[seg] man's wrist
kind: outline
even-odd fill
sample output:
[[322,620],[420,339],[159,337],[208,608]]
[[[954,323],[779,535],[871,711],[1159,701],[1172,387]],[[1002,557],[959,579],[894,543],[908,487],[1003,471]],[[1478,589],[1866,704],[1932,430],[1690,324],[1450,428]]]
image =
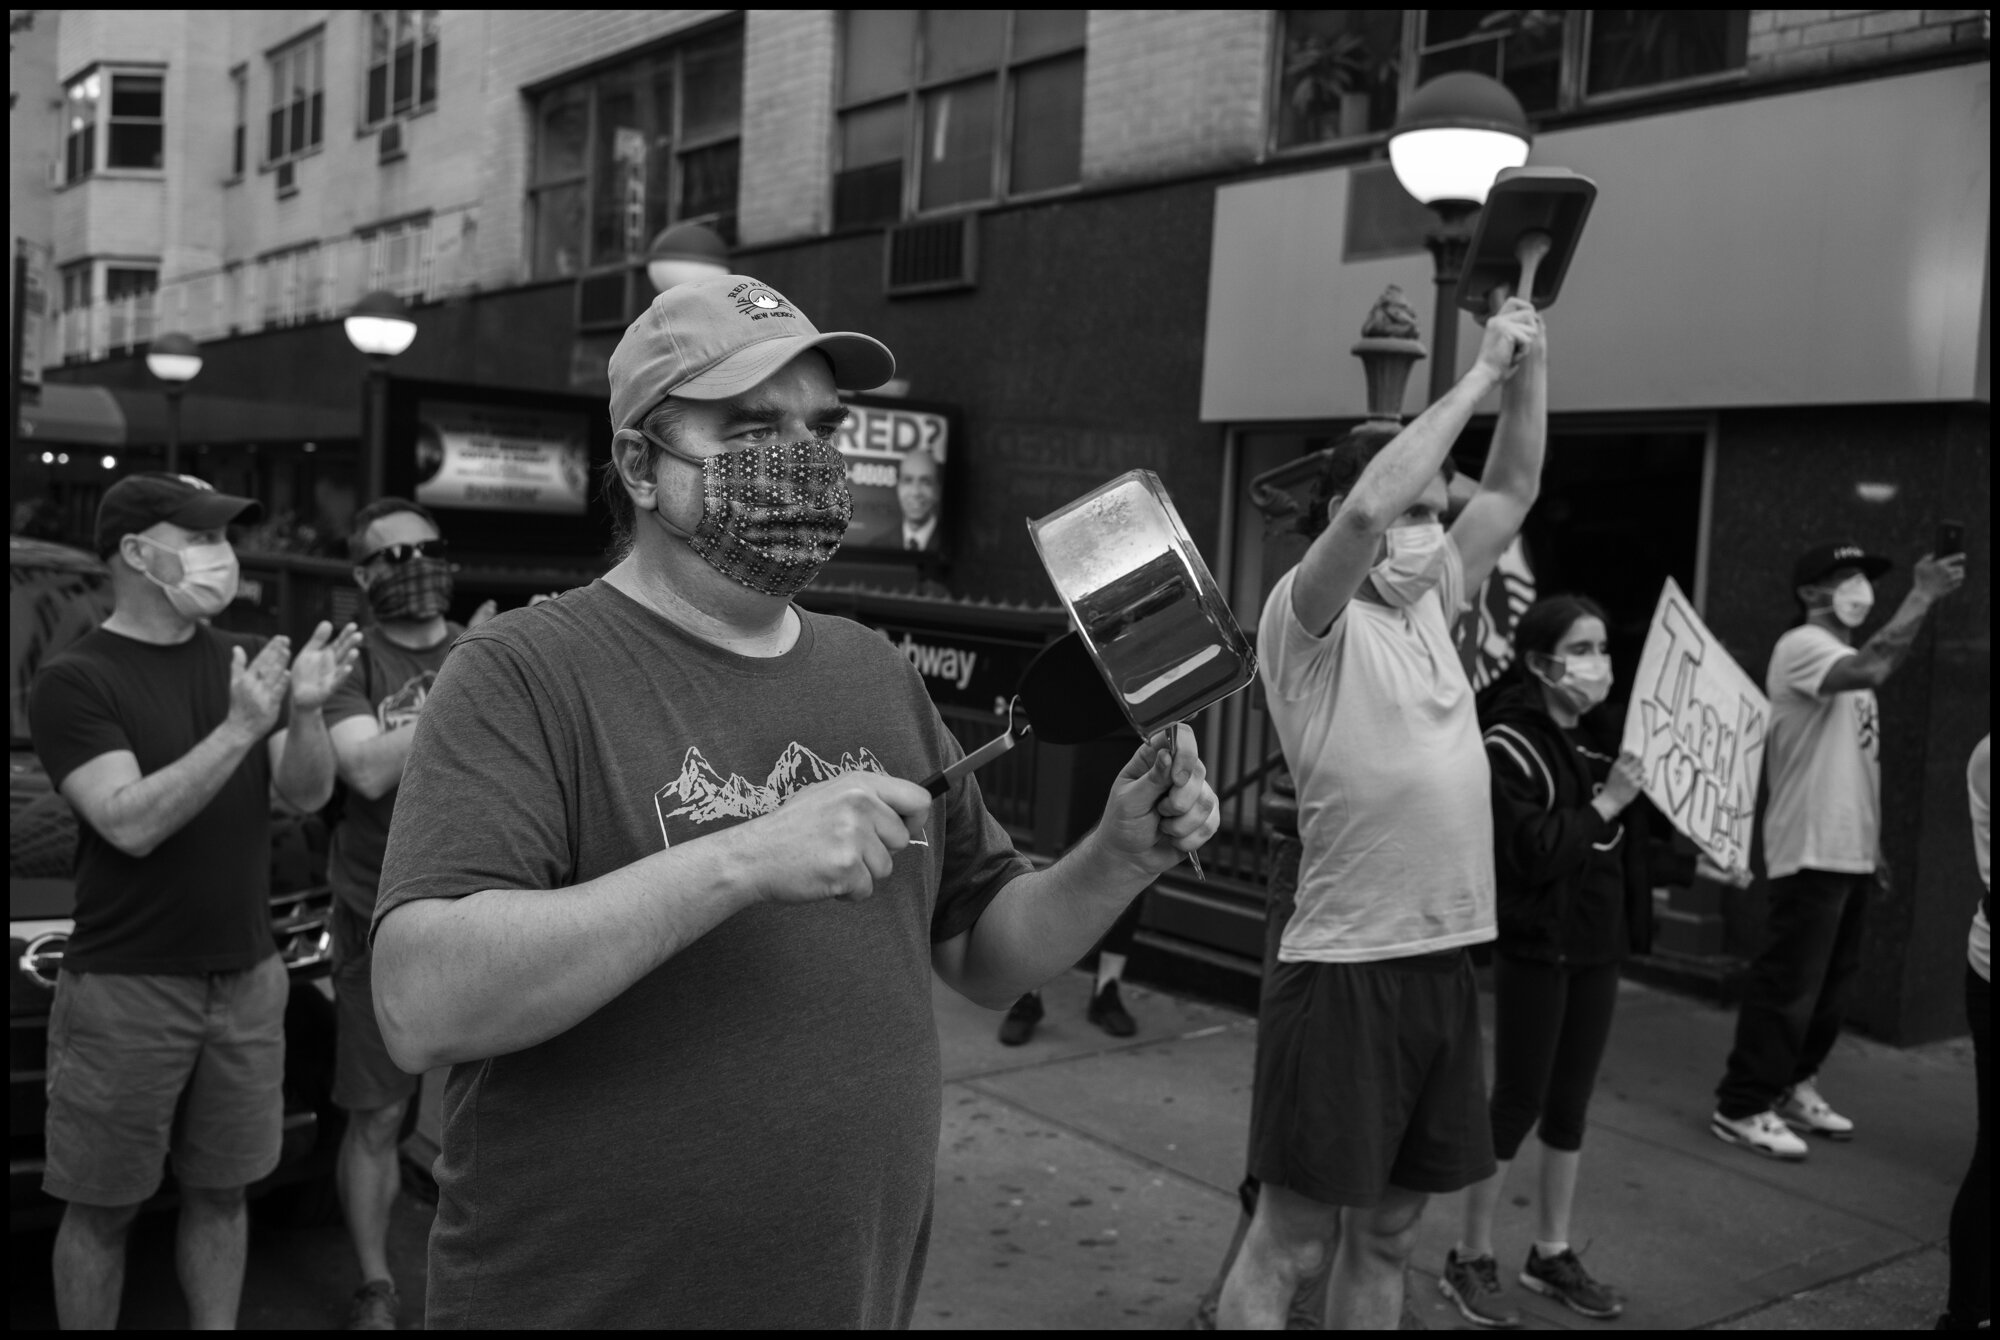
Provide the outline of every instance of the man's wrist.
[[1106,896],[1120,902],[1129,901],[1133,890],[1151,882],[1160,873],[1146,858],[1146,853],[1129,853],[1115,846],[1104,834],[1101,825],[1093,830],[1072,850],[1080,887],[1092,892],[1104,892]]

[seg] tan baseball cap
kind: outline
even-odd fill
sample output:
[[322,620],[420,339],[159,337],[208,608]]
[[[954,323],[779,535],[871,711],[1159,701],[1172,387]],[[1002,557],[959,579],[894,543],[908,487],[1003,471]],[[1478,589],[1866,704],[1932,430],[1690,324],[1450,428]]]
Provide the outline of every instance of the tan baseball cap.
[[830,361],[838,388],[865,391],[892,378],[896,363],[888,348],[870,336],[852,332],[821,333],[799,309],[770,286],[743,275],[726,275],[677,285],[662,292],[627,330],[609,359],[610,415],[614,431],[634,426],[667,395],[696,399],[725,399],[753,388],[807,349],[819,349]]

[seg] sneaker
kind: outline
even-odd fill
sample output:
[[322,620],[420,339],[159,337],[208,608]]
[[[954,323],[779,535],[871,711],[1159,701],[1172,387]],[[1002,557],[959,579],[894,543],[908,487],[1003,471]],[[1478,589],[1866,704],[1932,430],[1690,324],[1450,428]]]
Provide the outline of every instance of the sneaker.
[[1030,992],[1020,997],[1010,1009],[999,1031],[999,1041],[1006,1046],[1022,1046],[1031,1039],[1036,1025],[1044,1016],[1044,1009],[1038,992]]
[[399,1299],[394,1283],[384,1278],[365,1282],[355,1293],[351,1302],[346,1329],[359,1330],[398,1330]]
[[1855,1124],[1831,1108],[1817,1090],[1812,1077],[1792,1087],[1781,1099],[1775,1110],[1786,1124],[1797,1130],[1838,1141],[1852,1139]]
[[1622,1314],[1623,1302],[1616,1292],[1596,1281],[1587,1273],[1576,1253],[1567,1248],[1553,1257],[1545,1257],[1532,1245],[1519,1278],[1522,1285],[1536,1292],[1556,1299],[1583,1316],[1599,1320],[1612,1320]]
[[1454,1249],[1448,1252],[1445,1270],[1437,1281],[1440,1292],[1455,1305],[1464,1318],[1476,1326],[1509,1329],[1521,1327],[1522,1321],[1519,1313],[1501,1306],[1499,1300],[1502,1290],[1495,1258],[1490,1255],[1460,1257]]
[[1744,1146],[1769,1157],[1786,1160],[1804,1160],[1808,1151],[1806,1143],[1789,1129],[1774,1111],[1767,1111],[1740,1119],[1727,1118],[1719,1110],[1712,1115],[1710,1129],[1715,1136],[1727,1143]]
[[1115,1037],[1131,1037],[1137,1033],[1137,1023],[1121,1004],[1118,982],[1110,981],[1093,997],[1088,1010],[1088,1021]]

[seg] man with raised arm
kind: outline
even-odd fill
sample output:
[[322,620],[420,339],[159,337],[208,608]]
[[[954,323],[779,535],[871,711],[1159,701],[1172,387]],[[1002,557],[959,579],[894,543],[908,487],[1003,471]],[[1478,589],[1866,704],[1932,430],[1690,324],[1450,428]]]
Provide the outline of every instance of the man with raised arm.
[[[1261,997],[1250,1169],[1261,1185],[1254,1217],[1221,1296],[1221,1327],[1282,1329],[1293,1293],[1333,1249],[1327,1324],[1334,1329],[1396,1329],[1405,1268],[1428,1197],[1461,1189],[1493,1172],[1474,978],[1466,947],[1495,938],[1489,775],[1470,687],[1452,639],[1452,623],[1516,534],[1537,495],[1546,435],[1546,353],[1541,321],[1529,303],[1513,298],[1488,322],[1473,370],[1396,437],[1350,437],[1330,459],[1314,515],[1321,528],[1300,563],[1276,582],[1259,623],[1259,659],[1272,718],[1297,789],[1303,855],[1294,910]],[[1451,446],[1483,397],[1499,387],[1500,412],[1481,486],[1446,532]]]
[[1852,1137],[1854,1125],[1819,1093],[1816,1077],[1839,1034],[1861,963],[1863,921],[1869,888],[1881,874],[1879,774],[1880,726],[1875,692],[1903,662],[1932,606],[1964,582],[1964,555],[1919,559],[1911,589],[1890,619],[1858,649],[1852,640],[1874,606],[1874,583],[1894,565],[1850,542],[1820,544],[1800,557],[1791,576],[1801,620],[1777,640],[1767,671],[1766,689],[1772,708],[1766,763],[1769,797],[1761,833],[1770,891],[1766,944],[1748,973],[1732,1048],[1709,1127],[1717,1138],[1781,1160],[1805,1159],[1808,1151],[1799,1131],[1841,1141]]
[[426,1313],[429,1326],[800,1328],[907,1326],[925,1258],[940,1115],[939,1053],[931,1002],[932,976],[996,1009],[1073,964],[1145,885],[1215,832],[1217,810],[1189,730],[1141,747],[1114,783],[1099,827],[1052,868],[1031,872],[963,776],[934,796],[919,784],[962,755],[907,661],[877,632],[791,603],[846,533],[851,509],[835,436],[846,414],[836,387],[871,388],[892,376],[890,353],[867,335],[819,332],[788,299],[750,278],[728,276],[670,288],[629,328],[609,362],[614,453],[606,485],[626,554],[602,580],[526,610],[502,614],[459,639],[425,703],[396,803],[374,927],[374,1000],[391,1055],[412,1072],[450,1062]]

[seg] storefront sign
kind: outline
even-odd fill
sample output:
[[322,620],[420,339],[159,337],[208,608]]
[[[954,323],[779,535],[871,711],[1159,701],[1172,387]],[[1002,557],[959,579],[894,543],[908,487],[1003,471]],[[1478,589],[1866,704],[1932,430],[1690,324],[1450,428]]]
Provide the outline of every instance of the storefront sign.
[[847,462],[848,483],[854,506],[853,518],[843,544],[845,548],[911,551],[937,553],[947,540],[942,520],[947,453],[950,443],[950,421],[943,412],[851,403],[849,417],[834,440]]
[[1645,795],[1721,869],[1732,874],[1749,870],[1753,817],[1770,716],[1768,700],[1707,629],[1678,585],[1670,577],[1664,586],[1642,655],[1625,726],[1623,749],[1642,760]]
[[582,415],[425,400],[418,407],[415,499],[425,505],[477,510],[580,516],[586,512],[588,481],[588,427]]
[[1003,716],[1022,675],[1040,647],[964,633],[933,631],[867,619],[917,671],[935,704],[979,709]]

